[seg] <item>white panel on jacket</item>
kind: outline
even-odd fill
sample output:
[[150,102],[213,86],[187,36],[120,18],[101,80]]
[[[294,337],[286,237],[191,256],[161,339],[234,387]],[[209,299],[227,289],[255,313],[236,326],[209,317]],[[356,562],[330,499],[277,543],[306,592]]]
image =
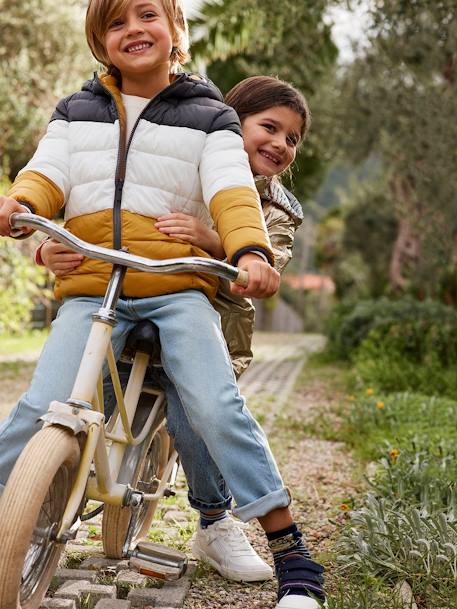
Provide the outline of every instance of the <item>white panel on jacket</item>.
[[204,201],[208,207],[214,195],[221,191],[236,187],[248,187],[257,192],[249,164],[248,155],[244,150],[242,137],[228,130],[214,132],[207,136],[205,145],[200,164],[200,175]]
[[79,216],[93,213],[107,209],[112,209],[115,195],[115,186],[114,177],[107,179],[73,186],[70,196],[65,208],[65,221]]
[[41,140],[32,158],[24,168],[18,173],[20,174],[26,171],[34,171],[43,175],[52,181],[64,194],[64,198],[67,199],[70,189],[70,171],[69,167],[70,163],[68,140],[68,121],[56,120],[49,124],[45,135]]

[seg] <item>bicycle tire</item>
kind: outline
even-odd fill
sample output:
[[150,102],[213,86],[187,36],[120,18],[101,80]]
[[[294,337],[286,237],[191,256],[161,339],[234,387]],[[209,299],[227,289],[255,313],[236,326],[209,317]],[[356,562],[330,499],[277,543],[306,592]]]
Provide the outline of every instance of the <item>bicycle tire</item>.
[[46,593],[58,563],[59,558],[64,548],[64,544],[54,542],[51,534],[57,530],[62,518],[75,477],[80,455],[80,449],[76,437],[67,430],[57,427],[47,427],[34,435],[20,456],[11,474],[0,501],[0,608],[5,609],[37,609]]
[[[154,493],[158,486],[157,481],[161,479],[169,458],[170,439],[164,427],[161,427],[152,438],[148,449],[141,460],[139,459],[135,472],[129,483],[138,490],[150,493]],[[102,536],[105,555],[109,558],[122,559],[123,550],[132,513],[130,508],[105,504],[102,522]],[[132,540],[132,544],[147,536],[150,529],[159,500],[143,503],[137,525]],[[125,483],[127,480],[119,480]]]

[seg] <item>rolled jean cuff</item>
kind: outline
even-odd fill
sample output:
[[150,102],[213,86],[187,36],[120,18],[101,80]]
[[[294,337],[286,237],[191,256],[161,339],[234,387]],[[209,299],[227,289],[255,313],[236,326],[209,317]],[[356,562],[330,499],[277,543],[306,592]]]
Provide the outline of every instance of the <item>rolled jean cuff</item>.
[[242,507],[237,507],[233,509],[233,514],[244,522],[246,522],[254,518],[262,517],[268,514],[275,509],[288,507],[291,502],[291,495],[288,487],[283,487],[285,488],[273,492]]
[[189,492],[188,497],[189,503],[191,507],[197,510],[206,510],[221,509],[230,510],[232,503],[232,499],[230,496],[229,498],[219,502],[211,503],[203,502],[199,500],[193,498]]

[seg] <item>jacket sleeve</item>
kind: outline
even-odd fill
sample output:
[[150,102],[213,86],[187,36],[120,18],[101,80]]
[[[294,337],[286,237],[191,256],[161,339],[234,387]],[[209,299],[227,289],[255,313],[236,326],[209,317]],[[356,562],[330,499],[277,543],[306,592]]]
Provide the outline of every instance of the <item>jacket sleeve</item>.
[[270,238],[275,260],[275,267],[278,272],[282,273],[292,257],[292,252],[297,225],[293,218],[284,211],[270,204],[267,209],[264,208],[266,223]]
[[254,182],[240,132],[239,122],[233,109],[225,107],[216,117],[207,136],[200,164],[200,176],[204,200],[208,207],[228,258],[234,265],[241,255],[249,251],[258,251],[266,255],[268,260],[273,264],[273,255],[261,208],[260,201]]
[[63,205],[67,198],[70,190],[69,167],[68,120],[66,100],[62,100],[57,107],[48,126],[46,133],[40,142],[34,155],[27,165],[21,170],[7,195],[20,202],[25,203],[37,214],[50,218],[54,216]]

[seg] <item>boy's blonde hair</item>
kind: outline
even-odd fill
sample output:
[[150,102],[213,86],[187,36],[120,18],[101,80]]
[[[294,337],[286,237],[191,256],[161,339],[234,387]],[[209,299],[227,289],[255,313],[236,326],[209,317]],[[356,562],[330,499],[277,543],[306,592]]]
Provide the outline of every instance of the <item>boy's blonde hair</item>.
[[[113,67],[106,52],[105,37],[110,23],[126,10],[130,0],[89,0],[86,16],[86,39],[94,57],[111,71]],[[168,20],[173,42],[173,50],[170,58],[171,64],[171,73],[176,72],[189,58],[189,38],[187,21],[185,17],[182,0],[160,0]]]

